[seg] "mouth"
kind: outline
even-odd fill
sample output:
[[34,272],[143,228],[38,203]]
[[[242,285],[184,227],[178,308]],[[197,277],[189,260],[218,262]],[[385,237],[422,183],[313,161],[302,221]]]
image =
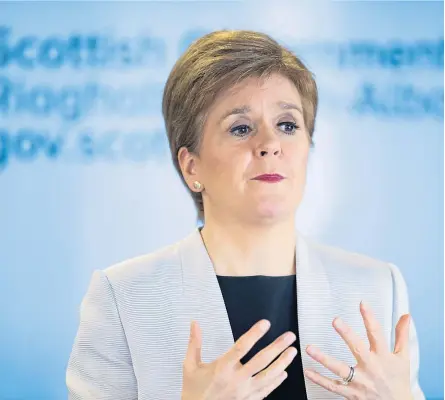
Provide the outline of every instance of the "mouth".
[[280,182],[281,180],[285,179],[284,177],[278,174],[263,174],[253,178],[253,180],[257,180],[265,182],[274,183]]

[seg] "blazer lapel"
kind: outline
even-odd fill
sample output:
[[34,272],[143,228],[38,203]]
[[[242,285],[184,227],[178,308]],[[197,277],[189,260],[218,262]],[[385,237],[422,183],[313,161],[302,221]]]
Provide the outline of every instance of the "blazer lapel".
[[[308,244],[302,236],[298,234],[296,254],[296,267],[298,323],[300,345],[303,368],[312,369],[327,377],[337,379],[337,377],[309,356],[306,352],[306,347],[310,344],[316,345],[322,351],[328,354],[332,354],[332,344],[338,340],[337,335],[332,326],[332,322],[335,317],[332,302],[331,288],[328,276],[321,260],[317,257],[315,252],[311,252]],[[342,398],[317,385],[305,377],[306,390],[308,400],[318,400],[337,399]]]
[[229,350],[235,344],[225,304],[213,266],[198,229],[181,242],[180,250],[183,269],[184,304],[183,309],[184,322],[188,327],[193,319],[198,323],[201,329],[202,339],[202,362],[209,362],[213,361]]

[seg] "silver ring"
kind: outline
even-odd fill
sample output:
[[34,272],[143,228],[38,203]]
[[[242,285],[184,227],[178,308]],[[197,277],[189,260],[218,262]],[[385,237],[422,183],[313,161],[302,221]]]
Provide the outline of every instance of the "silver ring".
[[344,385],[348,385],[353,380],[355,373],[355,368],[351,366],[350,365],[350,370],[349,374],[347,378],[343,378],[343,383]]

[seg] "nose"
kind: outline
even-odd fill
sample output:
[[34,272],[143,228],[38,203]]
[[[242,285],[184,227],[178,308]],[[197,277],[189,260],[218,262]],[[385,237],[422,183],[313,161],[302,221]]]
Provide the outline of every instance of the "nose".
[[263,157],[270,155],[268,154],[276,156],[280,155],[281,151],[278,149],[270,149],[266,150],[260,150],[257,154],[258,156]]
[[282,154],[282,150],[281,143],[278,137],[273,133],[269,132],[263,135],[259,139],[257,146],[255,150],[256,157],[279,156]]

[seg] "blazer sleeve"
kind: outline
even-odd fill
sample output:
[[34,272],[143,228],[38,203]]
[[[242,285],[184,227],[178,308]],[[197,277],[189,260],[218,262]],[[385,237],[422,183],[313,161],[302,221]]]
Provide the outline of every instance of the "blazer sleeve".
[[137,391],[137,383],[134,372],[129,348],[115,299],[112,287],[104,271],[95,271],[86,294],[81,304],[80,311],[80,322],[66,371],[66,382],[68,390],[68,399],[73,400],[93,400],[97,399],[106,400],[136,400],[138,396]]
[[[409,299],[407,286],[402,274],[397,266],[390,264],[391,271],[393,279],[394,294],[394,298],[392,340],[392,348],[394,348],[395,342],[395,328],[398,321],[403,314],[409,313]],[[411,384],[411,390],[414,400],[425,400],[425,396],[419,384],[419,345],[414,321],[411,317],[410,326],[410,333],[409,337],[410,349],[410,358],[411,362],[410,366]]]

